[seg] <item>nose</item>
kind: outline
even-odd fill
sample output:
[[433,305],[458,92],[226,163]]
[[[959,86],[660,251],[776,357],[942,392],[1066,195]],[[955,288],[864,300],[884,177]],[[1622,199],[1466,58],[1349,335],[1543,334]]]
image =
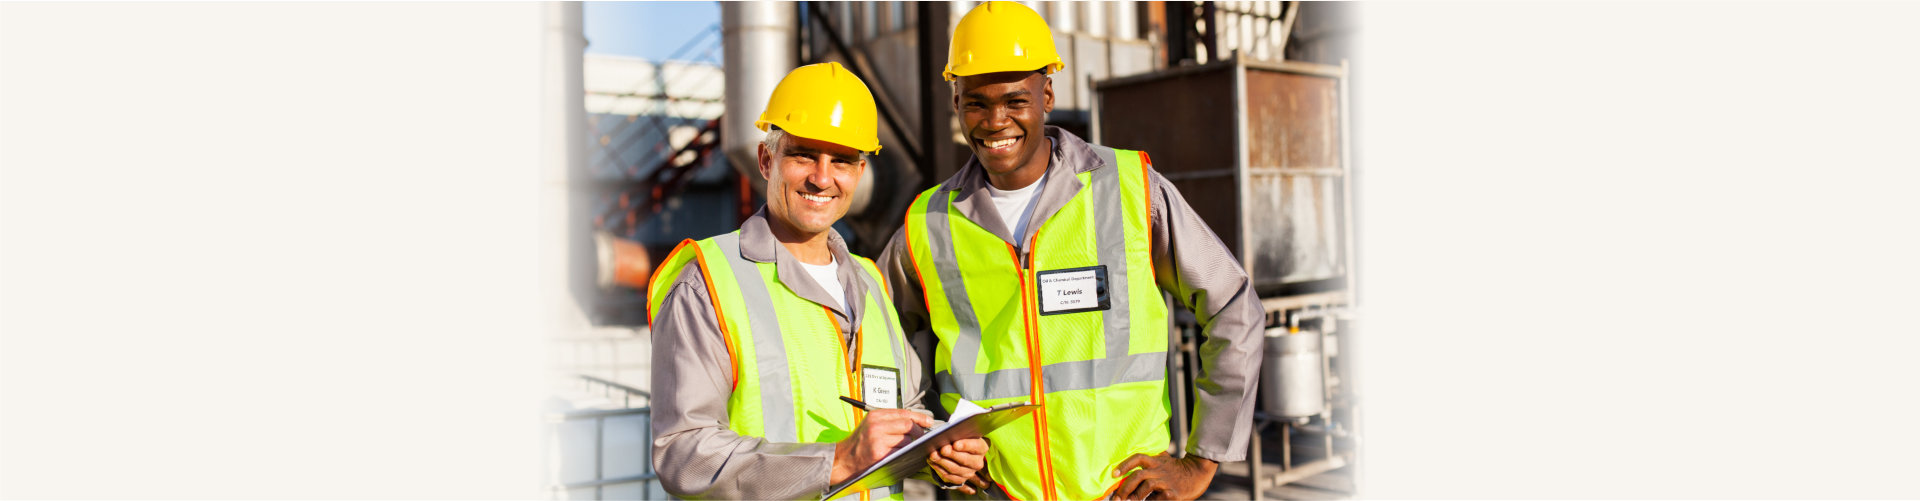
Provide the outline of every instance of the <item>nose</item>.
[[1011,108],[1004,106],[994,106],[991,109],[984,123],[987,128],[998,130],[1006,127],[1010,125],[1012,121],[1010,116],[1011,112]]
[[820,154],[812,164],[816,167],[807,173],[806,180],[813,187],[822,190],[829,188],[832,182],[831,169],[834,160],[832,156],[827,154]]

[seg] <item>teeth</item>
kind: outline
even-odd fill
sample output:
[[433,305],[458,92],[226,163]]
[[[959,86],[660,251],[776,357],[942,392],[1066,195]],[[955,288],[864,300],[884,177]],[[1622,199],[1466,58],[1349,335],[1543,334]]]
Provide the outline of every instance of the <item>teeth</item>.
[[1009,138],[1005,139],[985,142],[988,148],[998,148],[1011,145],[1018,138]]
[[816,202],[823,203],[830,202],[832,199],[832,197],[828,197],[809,194],[804,194],[800,195],[805,199]]

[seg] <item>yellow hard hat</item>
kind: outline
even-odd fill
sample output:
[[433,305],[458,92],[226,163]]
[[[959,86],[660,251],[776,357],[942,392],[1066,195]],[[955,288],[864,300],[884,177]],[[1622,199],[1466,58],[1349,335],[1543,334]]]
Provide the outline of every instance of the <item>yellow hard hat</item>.
[[836,61],[802,66],[793,70],[779,82],[770,97],[766,108],[754,124],[760,131],[768,131],[769,125],[777,126],[791,134],[811,139],[831,142],[866,152],[876,152],[881,148],[877,136],[877,109],[871,92],[865,84]]
[[958,77],[995,72],[1045,70],[1050,74],[1064,68],[1064,63],[1058,53],[1049,27],[1044,19],[1029,7],[1016,2],[988,1],[976,6],[959,21],[951,40],[949,61],[943,73],[945,80],[952,81]]

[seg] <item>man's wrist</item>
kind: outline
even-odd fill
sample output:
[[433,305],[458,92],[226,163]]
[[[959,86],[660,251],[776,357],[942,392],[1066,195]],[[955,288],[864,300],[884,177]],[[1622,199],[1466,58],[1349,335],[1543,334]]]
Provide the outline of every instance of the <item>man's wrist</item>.
[[1208,475],[1216,474],[1219,462],[1202,456],[1189,454],[1185,459],[1189,460],[1188,464]]
[[834,444],[833,450],[829,457],[829,485],[836,484],[853,475],[850,458],[843,457],[850,454],[850,446],[843,441]]

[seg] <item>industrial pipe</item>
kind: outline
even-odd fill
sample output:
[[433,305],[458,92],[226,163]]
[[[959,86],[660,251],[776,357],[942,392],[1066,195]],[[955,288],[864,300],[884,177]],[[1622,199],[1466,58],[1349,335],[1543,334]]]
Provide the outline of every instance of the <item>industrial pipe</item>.
[[603,289],[621,286],[643,291],[647,289],[652,271],[652,263],[648,252],[641,245],[605,232],[595,232],[594,237],[596,260],[596,284]]
[[722,149],[733,168],[744,178],[752,182],[754,193],[764,193],[765,180],[757,170],[757,147],[764,135],[754,124],[779,81],[798,64],[795,48],[797,17],[794,4],[783,2],[721,2],[721,13],[725,84],[725,106],[721,129]]

